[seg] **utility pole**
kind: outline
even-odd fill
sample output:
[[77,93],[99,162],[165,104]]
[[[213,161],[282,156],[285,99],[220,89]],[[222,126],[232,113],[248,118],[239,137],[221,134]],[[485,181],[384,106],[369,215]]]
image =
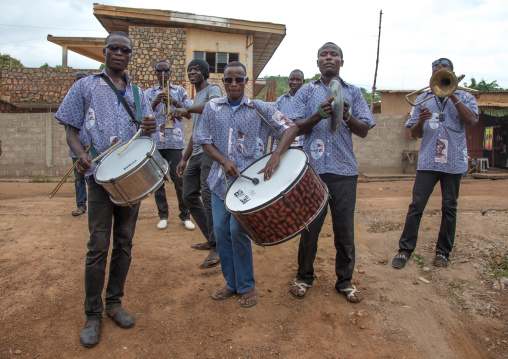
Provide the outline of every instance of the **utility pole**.
[[372,90],[371,104],[370,105],[371,112],[373,111],[374,103],[374,95],[376,88],[376,81],[378,68],[379,58],[380,39],[381,29],[382,10],[380,10],[379,25],[378,43],[377,50],[377,54],[375,72],[374,80]]

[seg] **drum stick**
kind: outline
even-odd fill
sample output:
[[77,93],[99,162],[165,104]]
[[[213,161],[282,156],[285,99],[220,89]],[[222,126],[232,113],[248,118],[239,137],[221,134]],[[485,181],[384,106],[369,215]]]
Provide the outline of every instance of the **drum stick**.
[[123,140],[120,139],[119,141],[102,153],[95,158],[93,159],[91,163],[95,163],[97,161],[112,150],[118,146]]
[[140,128],[137,132],[129,141],[124,147],[123,149],[118,152],[118,155],[121,155],[130,145],[137,136],[141,133],[142,129]]
[[[76,167],[78,163],[78,161],[76,161],[71,167],[58,184],[55,188],[51,193],[49,197],[51,199],[56,194],[63,184],[74,170]],[[90,146],[91,145],[88,145],[85,150],[86,153],[88,153]]]
[[242,174],[240,177],[250,180],[255,185],[259,184],[259,179],[257,178],[253,178],[246,176]]

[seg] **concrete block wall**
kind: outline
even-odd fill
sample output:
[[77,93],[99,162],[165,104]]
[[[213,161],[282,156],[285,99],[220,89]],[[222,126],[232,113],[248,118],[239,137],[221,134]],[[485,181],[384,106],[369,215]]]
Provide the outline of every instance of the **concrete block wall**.
[[409,149],[414,141],[408,138],[407,131],[404,125],[406,121],[406,115],[390,115],[374,114],[376,126],[370,130],[366,138],[363,139],[357,136],[353,135],[354,152],[358,162],[360,173],[375,173],[379,174],[398,173],[402,173],[402,151]]

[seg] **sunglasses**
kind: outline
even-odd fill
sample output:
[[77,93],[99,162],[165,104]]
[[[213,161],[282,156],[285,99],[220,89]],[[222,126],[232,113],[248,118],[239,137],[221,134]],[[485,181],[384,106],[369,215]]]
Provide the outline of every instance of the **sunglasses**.
[[167,68],[161,69],[160,68],[155,70],[157,71],[155,72],[159,73],[164,72],[168,73],[171,72],[171,69]]
[[120,47],[116,45],[110,44],[106,45],[105,48],[107,48],[111,51],[115,53],[116,53],[119,51],[124,55],[129,55],[132,53],[132,49],[127,47]]
[[238,84],[244,84],[247,78],[246,76],[244,77],[224,77],[222,78],[224,83],[227,84],[232,84],[233,80]]
[[447,67],[453,67],[453,66],[449,60],[445,59],[439,59],[441,60],[436,60],[433,62],[432,63],[432,67],[438,66],[440,64]]

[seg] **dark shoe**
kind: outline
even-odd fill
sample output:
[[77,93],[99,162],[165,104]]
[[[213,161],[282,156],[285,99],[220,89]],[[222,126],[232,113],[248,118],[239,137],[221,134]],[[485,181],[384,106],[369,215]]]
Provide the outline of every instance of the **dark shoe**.
[[435,257],[433,263],[434,266],[439,267],[447,267],[448,265],[448,259],[444,254],[438,253]]
[[100,328],[101,320],[87,320],[86,324],[81,333],[80,337],[80,341],[84,347],[91,348],[97,345],[99,341],[100,337]]
[[135,318],[127,312],[120,307],[113,307],[115,308],[106,309],[106,313],[115,323],[117,325],[120,327],[125,329],[134,326],[135,322]]
[[408,259],[409,259],[411,255],[409,252],[403,251],[399,251],[399,252],[395,257],[392,262],[392,266],[395,268],[400,269],[404,268]]
[[85,213],[86,212],[86,208],[82,207],[78,207],[77,209],[71,212],[72,216],[79,216]]

